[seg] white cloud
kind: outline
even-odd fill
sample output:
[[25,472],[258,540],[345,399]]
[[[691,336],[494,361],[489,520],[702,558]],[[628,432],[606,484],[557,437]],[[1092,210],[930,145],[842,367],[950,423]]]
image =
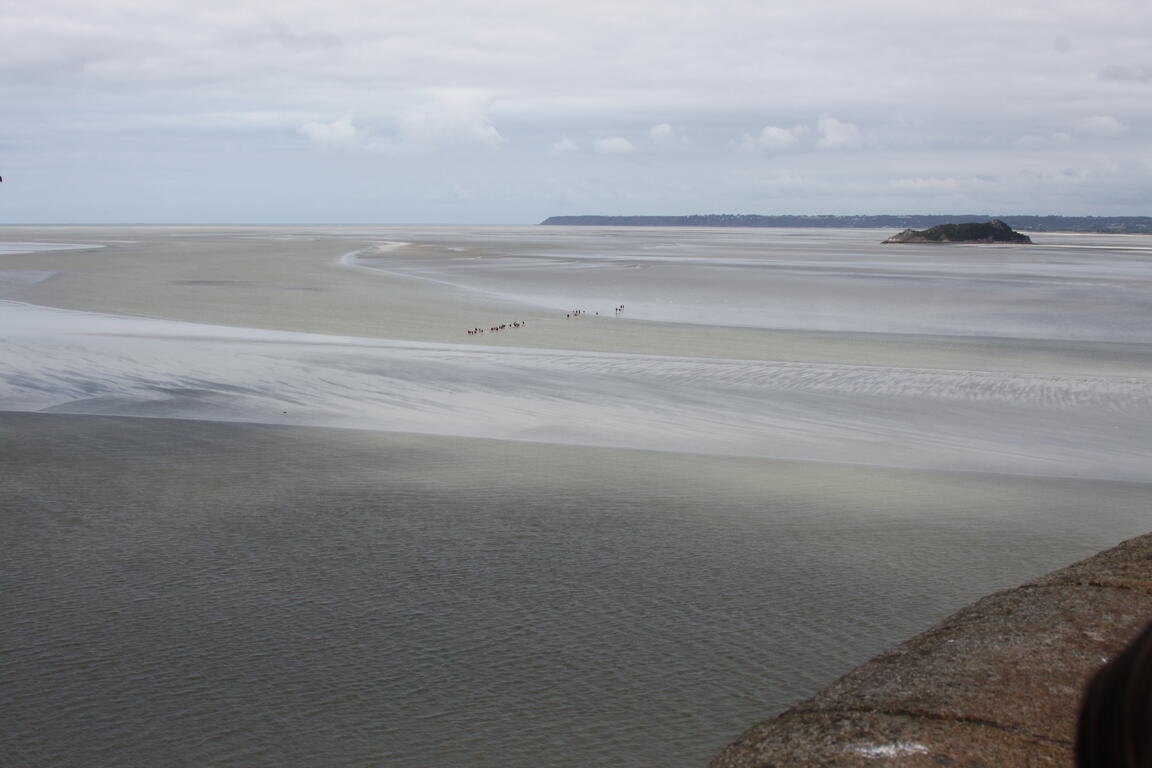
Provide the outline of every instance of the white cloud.
[[816,143],[818,147],[834,149],[858,147],[863,141],[863,135],[859,127],[852,123],[841,121],[834,117],[826,116],[817,120],[817,130],[819,137]]
[[756,135],[746,134],[737,142],[737,150],[753,152],[765,150],[770,151],[780,151],[796,145],[807,131],[805,127],[797,125],[789,129],[770,125],[763,128]]
[[625,138],[621,137],[609,137],[605,138],[597,139],[594,144],[595,151],[602,154],[629,154],[636,151],[636,147],[632,142]]
[[323,146],[337,148],[358,148],[364,146],[368,138],[366,134],[354,125],[350,114],[339,119],[328,123],[315,121],[306,123],[298,128],[300,133],[314,142]]
[[491,149],[499,147],[503,140],[498,131],[487,119],[489,97],[485,93],[463,90],[442,90],[434,93],[432,99],[416,107],[403,111],[396,120],[398,138],[403,144],[421,147],[468,145]]
[[554,143],[549,150],[550,154],[557,155],[579,151],[579,145],[568,137],[564,136]]
[[483,95],[462,91],[440,91],[416,105],[401,111],[393,118],[395,129],[394,136],[381,136],[355,125],[350,114],[330,122],[312,121],[301,125],[297,131],[320,146],[386,153],[417,152],[433,148],[462,147],[497,148],[504,141],[496,128],[487,121],[487,102]]
[[649,137],[658,149],[667,150],[673,150],[681,148],[687,145],[687,140],[678,130],[668,123],[654,125],[648,130]]
[[1096,115],[1077,120],[1075,124],[1076,132],[1083,135],[1104,138],[1109,138],[1119,136],[1128,130],[1124,124],[1112,116],[1102,115]]

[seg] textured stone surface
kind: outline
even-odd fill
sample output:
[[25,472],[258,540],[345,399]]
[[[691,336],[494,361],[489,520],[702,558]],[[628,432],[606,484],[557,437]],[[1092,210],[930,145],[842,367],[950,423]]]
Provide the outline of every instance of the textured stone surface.
[[1012,768],[1016,766],[1070,766],[1079,693],[1085,681],[1106,658],[1120,649],[1152,618],[1152,534],[1138,538],[1012,590],[996,593],[968,606],[922,634],[863,665],[812,698],[749,730],[712,762],[712,768],[765,768],[769,766],[951,766]]

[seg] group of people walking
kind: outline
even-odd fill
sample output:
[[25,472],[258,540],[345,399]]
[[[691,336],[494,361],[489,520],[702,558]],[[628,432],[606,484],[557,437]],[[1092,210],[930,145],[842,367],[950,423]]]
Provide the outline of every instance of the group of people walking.
[[[521,321],[517,320],[512,322],[489,327],[487,330],[491,332],[498,332],[510,328],[519,328],[526,325],[526,321]],[[478,327],[476,327],[467,331],[468,335],[476,335],[483,334],[486,329]]]
[[[570,310],[566,315],[566,318],[577,318],[587,316],[590,314],[587,310],[579,309]],[[624,311],[624,305],[622,304],[614,307],[614,313],[618,316]],[[600,312],[596,311],[594,315],[598,316]]]
[[[487,329],[479,327],[467,330],[467,335],[478,335],[486,332],[498,332],[510,328],[519,328],[525,326],[527,322],[518,320],[507,323],[491,326]],[[586,310],[580,309],[575,309],[567,312],[565,317],[569,319],[588,316],[591,314],[598,316],[599,312],[590,313]],[[620,316],[624,310],[624,304],[614,307],[615,316]]]

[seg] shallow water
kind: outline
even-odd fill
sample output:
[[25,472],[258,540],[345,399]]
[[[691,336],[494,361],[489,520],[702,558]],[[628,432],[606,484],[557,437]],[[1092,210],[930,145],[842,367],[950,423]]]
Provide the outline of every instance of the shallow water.
[[[20,232],[11,239],[38,243],[35,254],[0,253],[0,580],[2,680],[0,763],[28,766],[608,766],[700,766],[742,730],[985,593],[1026,580],[1149,529],[1152,505],[1152,356],[1148,341],[1152,256],[1141,238],[1040,236],[1034,248],[880,247],[870,232],[404,228]],[[528,329],[465,338],[464,320],[530,317]],[[362,270],[339,266],[349,248],[399,241],[410,245],[359,253]],[[46,236],[103,247],[54,253],[42,247]],[[572,308],[603,312],[577,321],[563,315]]]
[[330,426],[659,450],[910,467],[1144,481],[1152,461],[1152,377],[922,368],[914,365],[872,366],[503,348],[483,345],[413,343],[211,326],[46,309],[0,301],[0,323],[11,330],[1,339],[0,402],[10,409]]
[[1032,246],[938,245],[883,245],[876,230],[697,231],[680,229],[626,233],[614,229],[581,236],[580,228],[563,228],[561,233],[538,234],[536,241],[504,240],[502,250],[480,239],[451,247],[451,258],[430,258],[421,242],[380,254],[364,252],[360,265],[563,311],[578,309],[613,317],[617,306],[624,304],[623,317],[660,321],[784,329],[1111,341],[1152,341],[1148,320],[1152,315],[1152,237],[1037,235]]
[[235,766],[700,766],[745,727],[990,590],[1006,587],[1145,529],[1152,488],[1139,485],[890,470],[314,429],[33,414],[0,416],[0,514],[4,524],[0,641],[5,674],[0,751],[7,764],[34,767],[196,765]]

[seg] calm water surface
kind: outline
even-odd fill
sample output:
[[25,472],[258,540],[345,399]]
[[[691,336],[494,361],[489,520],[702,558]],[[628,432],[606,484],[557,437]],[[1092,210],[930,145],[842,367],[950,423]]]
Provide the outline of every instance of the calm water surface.
[[300,428],[10,413],[0,418],[3,612],[0,640],[4,671],[0,754],[8,766],[72,766],[690,766],[701,765],[743,729],[988,590],[1005,587],[1144,530],[1151,495],[1147,486],[889,470]]

